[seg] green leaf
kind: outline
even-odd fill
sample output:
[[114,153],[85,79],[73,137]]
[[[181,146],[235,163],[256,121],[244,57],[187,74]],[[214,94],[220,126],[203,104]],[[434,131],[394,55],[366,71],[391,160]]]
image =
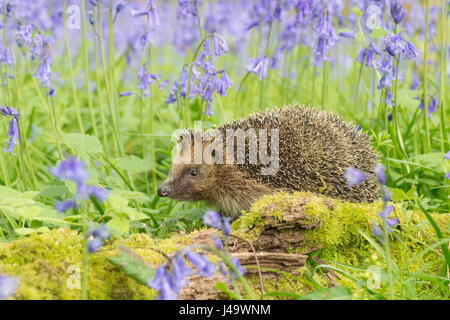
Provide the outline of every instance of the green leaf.
[[141,257],[128,248],[120,245],[119,249],[121,253],[118,257],[108,258],[111,263],[116,266],[123,270],[127,275],[141,284],[147,286],[147,279],[153,278],[155,274],[155,270],[147,265]]
[[130,222],[128,219],[121,217],[115,217],[108,221],[107,224],[108,227],[116,230],[122,235],[129,231],[130,226]]
[[151,170],[153,166],[152,165],[150,161],[146,161],[140,158],[133,155],[131,155],[119,159],[116,165],[119,168],[127,171],[132,174],[144,172]]
[[232,300],[238,300],[238,298],[235,293],[230,290],[224,282],[217,282],[215,286],[216,289],[224,293]]
[[15,228],[14,230],[17,234],[22,236],[29,235],[35,233],[46,233],[50,231],[47,227],[41,227],[36,229],[28,228]]
[[416,99],[418,95],[416,91],[411,90],[407,89],[399,89],[397,95],[397,104],[408,109],[412,112],[416,111],[419,104],[419,101]]
[[94,136],[80,134],[68,133],[70,134],[65,134],[63,138],[64,142],[68,147],[72,149],[78,154],[101,153],[103,153],[103,148],[98,138]]

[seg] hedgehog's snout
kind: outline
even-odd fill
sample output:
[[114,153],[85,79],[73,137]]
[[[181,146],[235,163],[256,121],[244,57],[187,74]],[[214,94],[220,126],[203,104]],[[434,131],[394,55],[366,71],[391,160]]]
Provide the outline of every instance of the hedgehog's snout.
[[161,185],[163,186],[160,186],[157,190],[157,192],[158,196],[163,197],[168,197],[170,193],[170,188],[167,186]]

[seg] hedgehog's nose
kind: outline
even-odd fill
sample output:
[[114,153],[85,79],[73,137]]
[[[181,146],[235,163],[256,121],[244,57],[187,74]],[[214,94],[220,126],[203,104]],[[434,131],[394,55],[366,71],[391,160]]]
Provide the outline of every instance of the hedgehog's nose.
[[170,191],[169,187],[165,186],[160,186],[157,190],[157,192],[158,196],[165,197],[167,197],[168,196]]

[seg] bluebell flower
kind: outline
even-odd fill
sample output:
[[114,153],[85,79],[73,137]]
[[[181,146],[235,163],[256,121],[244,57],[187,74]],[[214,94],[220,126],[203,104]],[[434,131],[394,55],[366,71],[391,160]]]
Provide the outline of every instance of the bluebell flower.
[[[397,218],[388,218],[391,213],[393,209],[393,205],[389,205],[385,207],[385,208],[381,213],[380,211],[379,215],[383,222],[387,223],[388,227],[391,228],[400,222],[399,221]],[[390,230],[389,228],[388,230]]]
[[96,186],[89,186],[88,189],[88,194],[93,196],[101,203],[105,201],[109,194],[109,191],[104,189],[104,188]]
[[314,27],[315,32],[318,38],[317,45],[315,52],[316,60],[320,61],[324,61],[328,60],[327,53],[329,48],[335,45],[336,40],[338,40],[337,36],[334,29],[332,25],[331,16],[325,10],[324,13],[319,16],[318,23]]
[[57,167],[51,169],[50,172],[56,177],[61,180],[69,180],[75,182],[79,184],[84,184],[87,179],[89,178],[89,174],[86,170],[85,165],[83,161],[72,157],[68,157],[67,159],[60,162]]
[[347,181],[347,186],[355,186],[363,182],[367,177],[364,173],[357,169],[351,166],[352,167],[347,168],[344,174],[344,176]]
[[224,54],[229,52],[230,50],[227,43],[224,38],[220,35],[215,33],[213,36],[214,52],[215,56],[220,56]]
[[230,219],[228,218],[224,218],[223,221],[223,231],[224,235],[228,237],[229,236],[231,232],[231,228]]
[[18,144],[18,140],[20,140],[19,131],[19,124],[18,120],[19,116],[19,113],[15,108],[7,106],[1,106],[0,104],[0,112],[3,116],[7,117],[11,117],[10,124],[9,122],[8,137],[9,135],[8,147],[3,149],[7,152],[9,152],[15,155],[14,150],[13,150],[15,145]]
[[264,56],[260,56],[260,57],[255,58],[248,61],[246,65],[246,68],[248,72],[257,74],[259,78],[260,82],[261,81],[266,78],[267,74],[267,69],[270,63],[270,59],[268,57]]
[[207,210],[203,216],[203,224],[207,225],[211,227],[219,230],[222,229],[222,220],[219,213],[215,211],[211,210]]
[[450,150],[444,155],[444,159],[450,160]]
[[447,172],[444,177],[446,178],[444,179],[450,179],[450,172]]
[[[245,268],[242,267],[240,263],[239,259],[232,257],[234,258],[230,258],[231,263],[235,266],[239,274],[243,276],[245,273]],[[237,275],[233,272],[231,272],[232,277],[236,279],[237,277]]]
[[178,1],[177,14],[177,18],[182,19],[187,18],[185,17],[191,16],[196,17],[198,13],[197,12],[197,5],[196,0],[180,0]]
[[384,39],[386,50],[390,55],[396,58],[401,51],[403,47],[403,40],[399,34],[396,34],[388,33]]
[[50,60],[47,56],[47,58],[44,58],[41,60],[36,73],[33,77],[38,79],[40,83],[43,87],[50,87],[51,85],[51,73],[52,75],[51,69],[51,65]]
[[373,67],[374,64],[375,54],[379,55],[382,53],[381,52],[375,44],[373,41],[366,49],[362,49],[359,54],[356,60],[363,64],[365,60],[365,65],[368,67]]
[[194,265],[201,275],[206,277],[210,277],[214,274],[215,270],[215,265],[211,263],[206,255],[200,255],[189,250],[188,250],[185,255],[187,259]]
[[14,295],[17,290],[18,285],[18,281],[17,278],[4,275],[0,275],[0,300],[5,300]]
[[95,229],[89,232],[88,235],[92,235],[94,238],[98,238],[102,240],[108,239],[110,236],[108,228],[106,225],[103,224],[101,225]]
[[96,238],[94,238],[88,242],[88,249],[90,253],[93,253],[97,251],[101,246],[102,248],[103,243],[100,239]]
[[167,264],[162,264],[156,271],[155,276],[152,280],[150,277],[147,281],[147,285],[153,289],[158,291],[159,293],[158,299],[163,300],[175,300],[177,297],[178,290],[172,278],[172,276],[167,270]]
[[188,285],[188,281],[186,279],[192,272],[191,268],[187,267],[182,256],[178,254],[171,259],[172,271],[173,278],[174,282],[174,285],[177,287],[176,290],[178,293],[182,286]]
[[386,175],[384,169],[384,168],[381,164],[377,164],[374,169],[374,171],[377,176],[378,180],[381,185],[385,185],[386,183]]
[[32,37],[33,27],[30,25],[23,25],[19,27],[19,29],[16,34],[18,41],[21,42],[26,46],[27,46],[31,45],[32,41]]
[[150,85],[161,80],[159,75],[151,74],[147,67],[144,65],[139,68],[137,75],[137,76],[139,80],[138,86],[137,84],[138,89],[143,89],[144,91],[144,96],[150,96]]
[[124,92],[119,92],[119,97],[123,97],[130,96],[133,94],[131,91],[126,91]]
[[354,32],[352,31],[343,31],[338,34],[341,37],[346,38],[355,39],[356,36]]
[[160,20],[159,16],[158,11],[152,0],[147,0],[144,5],[140,8],[136,10],[131,9],[131,15],[134,16],[143,16],[143,15],[147,16],[147,19],[149,26],[157,26],[160,24]]
[[390,11],[395,24],[399,24],[402,20],[406,13],[406,11],[399,2],[395,1],[391,3],[391,6]]
[[75,201],[71,200],[65,200],[67,201],[58,202],[54,204],[55,209],[59,212],[63,212],[72,208],[76,206],[76,205]]
[[372,224],[372,233],[379,238],[381,238],[382,234],[381,230],[379,226],[375,224]]
[[214,245],[218,250],[222,250],[223,248],[223,244],[221,239],[215,235],[213,233],[212,237]]
[[[437,109],[436,110],[437,104],[437,102],[434,96],[430,96],[431,98],[431,102],[429,98],[428,100],[428,104],[427,113],[428,118],[431,118],[431,113],[435,112]],[[424,110],[424,99],[422,98],[420,103],[418,107],[419,109]]]

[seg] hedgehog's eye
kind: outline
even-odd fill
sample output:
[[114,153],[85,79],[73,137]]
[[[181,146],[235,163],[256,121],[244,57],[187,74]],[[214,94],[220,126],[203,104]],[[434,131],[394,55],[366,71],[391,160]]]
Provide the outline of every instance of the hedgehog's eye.
[[189,174],[190,174],[191,177],[195,177],[199,174],[198,173],[197,169],[192,169]]

